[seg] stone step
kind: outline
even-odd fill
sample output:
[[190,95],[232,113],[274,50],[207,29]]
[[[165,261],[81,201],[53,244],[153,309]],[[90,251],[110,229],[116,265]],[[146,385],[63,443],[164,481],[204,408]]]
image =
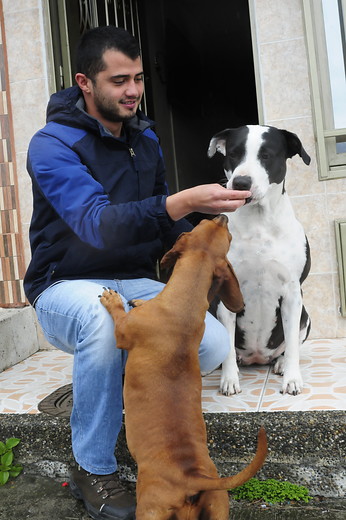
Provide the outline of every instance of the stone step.
[[[245,466],[255,453],[257,432],[262,424],[265,428],[268,436],[269,452],[266,463],[258,475],[259,478],[274,478],[306,486],[312,495],[340,498],[346,495],[346,411],[315,411],[310,412],[207,413],[204,415],[207,427],[210,454],[222,476],[234,474]],[[16,460],[29,470],[39,475],[66,478],[69,464],[73,462],[71,450],[69,419],[42,414],[27,415],[9,414],[0,414],[0,440],[13,436],[22,439],[16,450]],[[116,452],[121,472],[126,479],[134,481],[136,477],[136,467],[126,447],[124,427],[120,434]]]
[[39,344],[33,308],[29,307],[25,307],[18,309],[6,309],[0,308],[0,372],[22,361],[39,350]]

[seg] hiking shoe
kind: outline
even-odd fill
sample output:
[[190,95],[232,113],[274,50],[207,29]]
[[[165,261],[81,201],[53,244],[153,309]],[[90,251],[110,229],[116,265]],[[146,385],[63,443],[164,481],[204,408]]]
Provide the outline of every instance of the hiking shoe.
[[83,501],[85,507],[91,517],[96,520],[135,520],[135,515],[136,505],[135,498],[126,491],[119,482],[119,480],[115,473],[107,475],[97,475],[89,473],[79,466],[72,469],[70,473],[70,491],[75,498]]

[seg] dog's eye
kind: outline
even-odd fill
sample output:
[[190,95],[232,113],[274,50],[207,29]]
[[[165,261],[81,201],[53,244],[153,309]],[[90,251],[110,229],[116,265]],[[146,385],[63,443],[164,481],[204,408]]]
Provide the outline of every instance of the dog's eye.
[[270,158],[270,154],[266,152],[261,152],[260,157],[260,158],[264,160],[268,160]]

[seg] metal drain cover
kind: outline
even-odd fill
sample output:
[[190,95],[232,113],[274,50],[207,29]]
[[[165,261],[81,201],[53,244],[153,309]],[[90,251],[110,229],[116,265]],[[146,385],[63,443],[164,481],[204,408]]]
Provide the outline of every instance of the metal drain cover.
[[59,388],[53,392],[44,399],[38,404],[38,410],[41,412],[46,413],[50,415],[62,417],[70,417],[72,409],[72,384],[68,384]]

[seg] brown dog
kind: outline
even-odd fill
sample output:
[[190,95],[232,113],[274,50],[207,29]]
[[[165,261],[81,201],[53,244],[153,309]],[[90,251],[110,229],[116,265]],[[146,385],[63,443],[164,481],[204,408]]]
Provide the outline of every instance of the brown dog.
[[267,450],[265,430],[260,429],[257,453],[249,466],[233,477],[219,478],[216,468],[208,453],[206,431],[201,404],[201,379],[198,355],[199,346],[203,336],[205,315],[212,298],[217,294],[231,311],[237,312],[243,308],[243,302],[236,277],[226,258],[231,239],[227,226],[228,218],[222,215],[212,220],[203,220],[192,232],[181,235],[172,250],[165,255],[161,262],[164,269],[176,263],[171,278],[162,292],[155,298],[146,302],[135,300],[136,307],[126,314],[120,297],[113,291],[104,291],[101,301],[115,321],[115,331],[118,347],[128,350],[124,391],[126,435],[129,449],[138,466],[136,520],[227,520],[229,516],[229,502],[227,490],[238,486],[245,482],[258,471],[264,462]]

